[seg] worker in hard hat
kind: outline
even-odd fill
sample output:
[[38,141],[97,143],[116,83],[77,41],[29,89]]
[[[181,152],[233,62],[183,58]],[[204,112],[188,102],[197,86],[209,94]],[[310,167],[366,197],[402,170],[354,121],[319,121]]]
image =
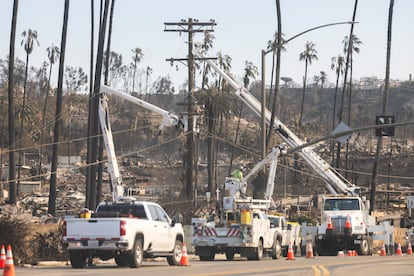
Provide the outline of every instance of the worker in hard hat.
[[239,168],[232,171],[231,176],[233,178],[240,180],[243,178],[243,174],[244,168],[245,167],[241,166]]

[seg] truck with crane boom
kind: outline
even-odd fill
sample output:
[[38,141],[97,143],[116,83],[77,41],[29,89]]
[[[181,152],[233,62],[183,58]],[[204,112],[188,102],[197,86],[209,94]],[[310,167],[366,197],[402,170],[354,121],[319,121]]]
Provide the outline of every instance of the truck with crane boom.
[[[373,233],[370,228],[375,225],[375,218],[369,215],[369,201],[364,197],[360,197],[360,188],[351,183],[341,175],[315,152],[311,146],[300,149],[299,154],[324,181],[326,187],[331,195],[323,197],[322,207],[320,220],[317,228],[315,240],[315,246],[316,250],[319,255],[334,255],[339,250],[348,249],[355,250],[361,255],[367,255],[372,253],[373,247]],[[240,85],[227,73],[211,60],[207,59],[204,50],[200,44],[195,49],[195,55],[201,58],[205,58],[205,62],[226,80],[230,86],[234,88],[236,95],[254,112],[260,117],[262,116],[262,110],[261,103],[244,87]],[[274,117],[274,124],[270,126],[272,113],[267,109],[264,111],[266,123],[292,148],[303,146],[304,142],[276,117]],[[329,203],[336,203],[334,209],[327,208]],[[354,207],[346,207],[349,201],[356,204]]]
[[63,243],[65,248],[69,253],[72,268],[82,268],[86,266],[88,260],[95,258],[106,260],[114,258],[117,265],[121,267],[128,266],[133,268],[140,267],[144,258],[166,257],[169,265],[179,265],[181,260],[184,232],[180,221],[173,221],[159,204],[147,201],[141,201],[128,195],[127,190],[122,181],[115,152],[108,109],[108,94],[123,98],[128,101],[162,115],[163,119],[160,128],[173,126],[183,128],[186,124],[175,115],[149,103],[122,92],[103,85],[100,90],[101,94],[98,113],[108,159],[108,170],[111,180],[112,201],[106,201],[99,203],[95,211],[82,211],[79,218],[71,217],[65,217],[63,229]]
[[[198,255],[201,261],[209,261],[214,260],[216,253],[224,253],[227,260],[233,260],[235,254],[240,254],[241,257],[246,257],[250,260],[259,260],[266,256],[270,256],[274,259],[280,258],[282,251],[286,253],[290,243],[296,244],[300,244],[300,234],[291,235],[287,232],[298,233],[300,226],[288,229],[286,223],[282,229],[280,224],[276,223],[276,217],[269,218],[269,211],[271,207],[275,207],[272,197],[274,186],[274,181],[277,165],[279,155],[285,153],[287,147],[283,144],[275,148],[262,160],[254,166],[247,176],[240,179],[229,177],[226,178],[222,191],[223,196],[218,209],[217,219],[196,218],[192,218],[192,243],[195,248],[195,254]],[[268,171],[269,171],[265,194],[263,199],[256,199],[248,195],[247,190],[248,180],[269,165]],[[294,236],[294,240],[289,238]]]

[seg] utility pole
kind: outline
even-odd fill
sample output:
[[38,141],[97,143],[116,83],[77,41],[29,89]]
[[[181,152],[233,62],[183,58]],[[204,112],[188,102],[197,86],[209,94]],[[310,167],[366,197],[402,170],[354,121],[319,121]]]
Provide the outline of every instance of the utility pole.
[[[175,61],[187,61],[188,69],[188,100],[187,104],[188,120],[187,146],[186,159],[186,194],[188,198],[193,198],[193,179],[194,157],[194,117],[194,92],[195,74],[194,67],[193,44],[193,34],[197,32],[209,32],[213,31],[211,28],[217,24],[212,20],[209,22],[200,22],[189,17],[188,21],[184,20],[180,22],[170,22],[164,23],[165,27],[164,31],[175,32],[188,32],[188,58],[170,59],[166,59],[171,63]],[[174,25],[177,28],[171,29],[167,28]],[[193,28],[197,26],[197,30]],[[209,30],[206,27],[211,27]]]

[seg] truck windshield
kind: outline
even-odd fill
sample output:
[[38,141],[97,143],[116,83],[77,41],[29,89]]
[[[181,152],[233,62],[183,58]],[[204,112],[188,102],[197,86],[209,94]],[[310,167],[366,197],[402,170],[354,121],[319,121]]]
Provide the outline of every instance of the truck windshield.
[[358,199],[342,198],[340,199],[326,199],[325,202],[324,210],[335,210],[333,211],[340,210],[360,210],[360,207]]
[[269,217],[269,219],[271,223],[271,224],[273,227],[278,228],[280,224],[280,217]]

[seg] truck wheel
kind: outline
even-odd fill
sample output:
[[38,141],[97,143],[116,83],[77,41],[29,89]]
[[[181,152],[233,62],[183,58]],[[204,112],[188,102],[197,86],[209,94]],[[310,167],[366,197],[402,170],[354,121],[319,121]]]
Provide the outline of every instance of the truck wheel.
[[172,256],[167,256],[167,261],[169,265],[173,265],[176,266],[180,265],[181,260],[182,256],[182,242],[178,240],[176,240],[175,243]]
[[127,256],[123,255],[125,254],[122,254],[118,255],[114,257],[115,261],[115,263],[118,265],[116,266],[123,267],[127,267],[129,265],[128,261]]
[[136,239],[132,250],[129,254],[128,257],[128,263],[130,268],[137,268],[141,266],[142,265],[143,257],[142,243],[141,239]]
[[226,258],[227,261],[231,261],[235,259],[234,258],[235,253],[232,251],[227,251],[225,252]]
[[357,253],[360,255],[369,255],[370,249],[370,245],[368,240],[367,237],[364,237],[361,241],[361,242],[358,249],[357,247]]
[[70,252],[70,260],[72,268],[84,268],[86,265],[86,259],[87,259],[85,255],[81,252]]
[[257,246],[254,250],[254,251],[253,255],[248,257],[248,260],[261,260],[263,257],[263,241],[261,240],[260,239]]
[[272,259],[279,259],[281,257],[282,251],[281,245],[279,240],[277,239],[276,238],[273,244],[272,253]]

